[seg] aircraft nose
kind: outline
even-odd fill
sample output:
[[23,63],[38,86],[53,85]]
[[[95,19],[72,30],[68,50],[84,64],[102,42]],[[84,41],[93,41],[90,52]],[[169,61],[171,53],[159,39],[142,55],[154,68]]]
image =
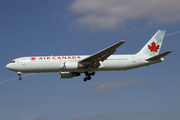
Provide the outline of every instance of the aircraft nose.
[[12,67],[10,63],[9,62],[6,66],[7,69],[12,69]]

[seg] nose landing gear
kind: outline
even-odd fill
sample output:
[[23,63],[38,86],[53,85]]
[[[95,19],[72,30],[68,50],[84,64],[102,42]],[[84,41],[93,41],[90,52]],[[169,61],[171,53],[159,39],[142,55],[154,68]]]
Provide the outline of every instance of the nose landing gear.
[[91,76],[94,76],[95,74],[94,70],[93,72],[90,73],[86,72],[85,73],[86,77],[84,79],[85,83],[87,80],[91,80]]
[[21,76],[21,72],[17,72],[18,76],[19,76],[19,80],[23,79],[22,78]]

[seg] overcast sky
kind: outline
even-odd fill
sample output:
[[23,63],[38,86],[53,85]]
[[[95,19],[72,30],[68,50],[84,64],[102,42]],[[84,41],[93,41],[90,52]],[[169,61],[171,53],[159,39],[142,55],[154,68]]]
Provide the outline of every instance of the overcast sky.
[[[180,46],[180,0],[152,0],[150,1],[136,0],[50,0],[27,1],[21,0],[1,0],[0,3],[0,48],[1,60],[0,64],[1,68],[0,87],[0,119],[3,120],[122,120],[180,120],[180,86],[179,56]],[[80,77],[75,77],[71,79],[61,79],[59,73],[42,73],[22,74],[23,79],[19,82],[17,73],[11,71],[5,68],[6,64],[16,58],[25,56],[76,55],[91,55],[121,40],[126,40],[126,43],[118,48],[115,54],[133,54],[138,52],[159,29],[166,29],[166,34],[160,53],[170,50],[174,52],[166,56],[164,62],[145,67],[126,71],[96,72],[96,75],[92,77],[91,81],[84,82],[82,78],[86,77],[83,73]]]

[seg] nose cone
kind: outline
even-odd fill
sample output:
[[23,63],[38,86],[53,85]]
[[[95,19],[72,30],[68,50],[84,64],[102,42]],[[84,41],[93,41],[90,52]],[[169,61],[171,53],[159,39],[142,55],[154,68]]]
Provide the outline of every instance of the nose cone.
[[12,69],[12,65],[10,63],[6,65],[6,68],[10,70]]

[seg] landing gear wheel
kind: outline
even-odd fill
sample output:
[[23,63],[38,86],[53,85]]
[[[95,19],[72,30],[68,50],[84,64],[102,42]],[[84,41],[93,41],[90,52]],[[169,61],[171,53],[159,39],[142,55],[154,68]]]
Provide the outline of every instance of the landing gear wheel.
[[23,79],[22,78],[21,76],[21,72],[17,72],[18,76],[19,76],[19,80]]
[[93,77],[95,74],[94,70],[91,74]]
[[22,77],[19,77],[19,80],[22,80]]
[[91,80],[91,76],[94,76],[95,74],[94,70],[93,72],[87,73],[89,72],[84,72],[86,76],[84,79],[85,83],[87,80]]
[[86,76],[84,79],[85,83],[87,80]]
[[91,77],[89,76],[86,78],[89,80],[91,80]]

